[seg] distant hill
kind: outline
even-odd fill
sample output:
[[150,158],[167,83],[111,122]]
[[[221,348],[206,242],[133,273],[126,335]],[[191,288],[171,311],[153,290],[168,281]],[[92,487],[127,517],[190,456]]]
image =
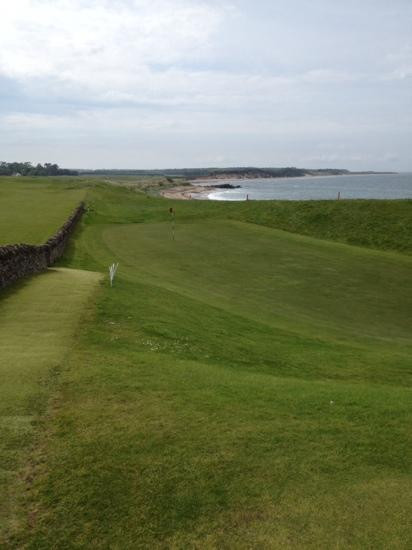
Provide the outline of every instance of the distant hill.
[[324,176],[339,175],[362,174],[371,174],[376,172],[351,172],[345,169],[308,169],[292,167],[267,168],[247,167],[240,167],[218,168],[210,167],[212,168],[189,168],[175,169],[153,170],[115,169],[79,170],[80,175],[90,175],[88,174],[107,176],[160,176],[174,178],[183,178],[188,180],[199,179],[245,179],[262,178],[285,177]]

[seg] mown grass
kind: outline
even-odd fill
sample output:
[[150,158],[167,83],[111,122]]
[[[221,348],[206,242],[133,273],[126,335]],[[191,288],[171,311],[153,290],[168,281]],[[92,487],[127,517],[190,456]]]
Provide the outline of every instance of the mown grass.
[[[412,493],[410,456],[411,374],[409,322],[412,260],[407,255],[345,245],[274,229],[276,218],[264,219],[270,209],[283,209],[277,204],[176,203],[98,184],[88,190],[90,210],[63,263],[76,268],[104,271],[113,260],[120,263],[113,289],[105,282],[87,319],[77,333],[76,344],[64,360],[57,387],[50,393],[56,397],[38,434],[32,457],[30,489],[22,500],[26,520],[11,532],[8,544],[15,547],[50,548],[408,548],[412,542],[409,520]],[[385,203],[386,214],[379,218],[380,201],[368,201],[370,218],[382,219],[376,233],[390,233],[391,248],[396,248],[396,225],[384,222],[407,210],[403,202]],[[328,239],[348,240],[355,229],[342,225]],[[176,207],[176,240],[171,239],[168,206]],[[297,219],[302,219],[301,204],[294,204]],[[364,201],[340,202],[347,209]],[[373,246],[387,247],[380,236]],[[314,202],[319,213],[328,205]],[[406,243],[402,231],[398,241]]]
[[47,409],[48,402],[55,380],[71,344],[73,335],[84,307],[96,287],[101,275],[85,271],[59,268],[35,277],[3,292],[0,298],[0,376],[2,381],[0,389],[0,489],[2,496],[0,500],[0,532],[17,520],[18,498],[22,467],[27,465],[27,454],[31,446],[38,422]]

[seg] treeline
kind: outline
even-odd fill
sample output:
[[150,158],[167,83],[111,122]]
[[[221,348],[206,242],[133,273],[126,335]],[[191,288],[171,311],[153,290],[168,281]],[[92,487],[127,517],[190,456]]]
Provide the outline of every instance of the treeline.
[[28,176],[60,176],[64,175],[71,176],[76,176],[80,173],[74,170],[60,168],[58,164],[46,163],[44,165],[40,164],[34,165],[30,162],[8,162],[0,161],[0,176],[11,176],[15,175]]

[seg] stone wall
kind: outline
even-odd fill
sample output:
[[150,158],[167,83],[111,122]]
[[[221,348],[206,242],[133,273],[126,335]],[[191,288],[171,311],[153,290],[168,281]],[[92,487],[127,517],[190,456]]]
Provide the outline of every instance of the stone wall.
[[0,289],[5,287],[15,281],[31,274],[40,272],[45,270],[61,257],[69,239],[78,222],[85,211],[85,206],[82,202],[72,214],[63,226],[45,243],[39,246],[24,244],[9,245],[0,247]]

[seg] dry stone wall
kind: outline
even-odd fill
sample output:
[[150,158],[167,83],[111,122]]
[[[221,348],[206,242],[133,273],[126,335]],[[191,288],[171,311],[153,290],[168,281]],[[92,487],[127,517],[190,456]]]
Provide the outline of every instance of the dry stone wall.
[[32,274],[46,270],[49,266],[53,265],[56,260],[61,257],[69,239],[78,222],[85,211],[85,206],[82,202],[72,214],[63,226],[45,243],[39,246],[24,244],[9,245],[0,247],[0,289],[5,287],[17,280]]

